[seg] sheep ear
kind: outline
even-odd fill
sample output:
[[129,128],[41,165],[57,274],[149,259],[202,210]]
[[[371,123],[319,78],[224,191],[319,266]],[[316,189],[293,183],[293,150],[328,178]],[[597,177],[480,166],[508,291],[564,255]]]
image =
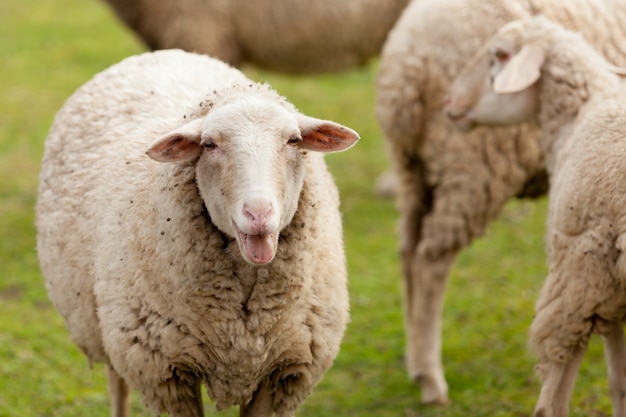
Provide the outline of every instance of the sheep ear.
[[359,139],[358,133],[347,127],[331,121],[323,120],[300,114],[298,114],[298,121],[302,137],[299,147],[303,149],[327,153],[343,151],[354,145]]
[[200,144],[201,131],[203,119],[195,119],[161,137],[153,142],[147,149],[146,154],[151,158],[160,162],[186,162],[198,157],[202,153],[202,148]]
[[499,94],[512,93],[521,91],[529,87],[539,79],[541,66],[546,58],[542,50],[536,46],[530,45],[525,45],[517,54],[516,53],[504,67],[500,73],[496,75],[494,82],[494,91]]

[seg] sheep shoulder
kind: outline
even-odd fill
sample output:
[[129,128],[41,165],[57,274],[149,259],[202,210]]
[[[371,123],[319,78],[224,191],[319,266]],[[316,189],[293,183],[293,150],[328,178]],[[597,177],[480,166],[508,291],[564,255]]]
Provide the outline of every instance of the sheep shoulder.
[[[571,347],[581,343],[586,343],[593,332],[605,335],[608,323],[621,322],[626,313],[624,291],[626,287],[626,260],[623,254],[626,249],[626,216],[623,197],[626,192],[626,165],[622,157],[626,151],[626,142],[623,131],[626,118],[626,108],[621,99],[626,89],[621,85],[601,95],[586,104],[556,149],[555,163],[551,177],[550,201],[546,234],[550,268],[550,272],[536,304],[536,319],[532,325],[531,340],[540,357],[558,362],[571,356]],[[558,317],[568,317],[564,321]]]

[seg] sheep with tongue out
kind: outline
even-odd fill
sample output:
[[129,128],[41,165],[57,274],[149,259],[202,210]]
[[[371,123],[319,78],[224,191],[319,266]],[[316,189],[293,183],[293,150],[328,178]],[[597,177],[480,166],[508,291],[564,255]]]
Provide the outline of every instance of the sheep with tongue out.
[[177,417],[203,416],[202,384],[219,409],[238,404],[242,417],[292,416],[337,356],[348,318],[347,275],[337,189],[324,161],[323,153],[345,150],[359,140],[356,132],[339,124],[306,116],[268,86],[252,82],[237,70],[209,57],[172,50],[145,54],[125,60],[93,78],[68,100],[57,116],[48,137],[42,165],[37,210],[38,252],[50,299],[65,320],[73,340],[91,360],[106,363],[114,416],[128,416],[128,386],[141,392],[145,404],[156,414],[164,412]]
[[[322,121],[297,112],[277,95],[271,99],[255,97],[252,91],[263,91],[263,95],[275,94],[265,86],[251,85],[229,88],[207,99],[207,105],[211,110],[205,117],[195,119],[154,142],[147,151],[148,156],[160,162],[179,162],[200,157],[197,164],[199,189],[213,222],[220,230],[236,239],[244,259],[253,264],[265,264],[273,259],[277,249],[279,232],[290,223],[297,208],[298,196],[304,180],[305,166],[303,153],[307,150],[322,152],[340,151],[352,146],[358,137],[354,131],[330,121]],[[225,184],[236,184],[236,187],[226,187]]]

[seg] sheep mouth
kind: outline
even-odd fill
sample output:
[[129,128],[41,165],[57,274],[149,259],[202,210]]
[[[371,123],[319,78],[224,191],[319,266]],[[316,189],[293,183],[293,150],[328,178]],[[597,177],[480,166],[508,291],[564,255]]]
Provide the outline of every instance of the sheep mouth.
[[461,112],[457,112],[447,111],[446,115],[454,124],[456,128],[462,131],[468,131],[472,130],[475,126],[475,121],[470,117],[469,112],[465,111]]
[[258,234],[249,234],[242,231],[235,225],[237,236],[236,236],[240,251],[245,260],[255,265],[263,265],[272,261],[276,253],[278,237],[278,232]]

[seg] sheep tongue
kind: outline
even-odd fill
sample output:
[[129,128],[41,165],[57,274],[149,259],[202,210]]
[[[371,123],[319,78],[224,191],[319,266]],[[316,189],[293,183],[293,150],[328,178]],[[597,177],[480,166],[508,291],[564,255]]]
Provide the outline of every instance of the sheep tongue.
[[244,241],[243,248],[248,258],[253,262],[259,264],[263,264],[267,263],[273,259],[275,252],[275,241],[274,234],[264,234],[262,235],[247,235]]

